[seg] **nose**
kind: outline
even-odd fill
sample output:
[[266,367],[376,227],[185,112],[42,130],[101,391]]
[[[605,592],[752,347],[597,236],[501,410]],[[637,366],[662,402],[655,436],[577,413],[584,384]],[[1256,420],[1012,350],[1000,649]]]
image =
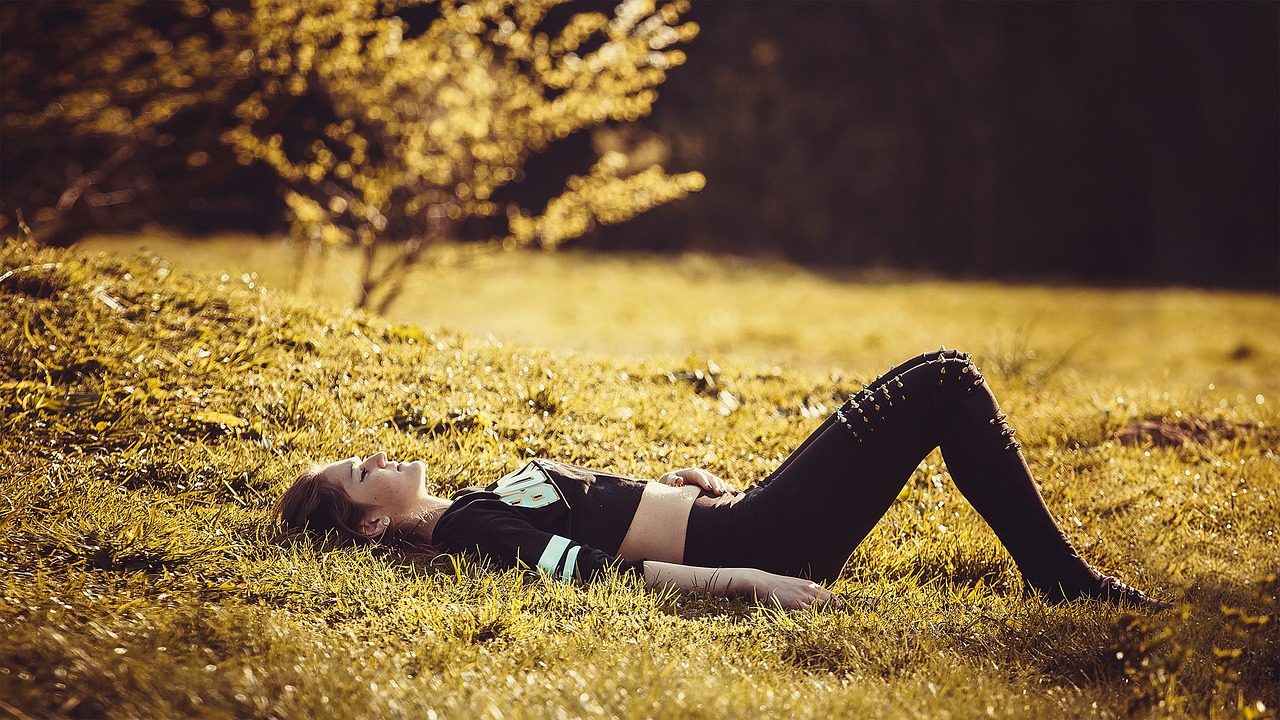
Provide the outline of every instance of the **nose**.
[[387,456],[383,451],[367,457],[362,461],[360,461],[358,455],[355,459],[358,466],[367,469],[379,469],[386,466],[387,462]]

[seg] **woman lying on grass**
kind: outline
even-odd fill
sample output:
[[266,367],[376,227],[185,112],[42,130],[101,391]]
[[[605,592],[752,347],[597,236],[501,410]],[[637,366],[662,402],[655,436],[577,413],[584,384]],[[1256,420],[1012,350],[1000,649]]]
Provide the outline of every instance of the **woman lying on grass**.
[[637,480],[539,459],[485,487],[464,489],[448,500],[427,494],[423,462],[393,463],[381,452],[366,459],[350,458],[304,472],[278,501],[276,512],[288,527],[332,531],[355,543],[379,543],[419,552],[474,552],[501,565],[537,568],[557,578],[587,580],[608,567],[641,576],[648,587],[700,588],[722,595],[743,595],[797,609],[833,601],[834,595],[822,585],[836,579],[855,548],[887,510],[916,467],[934,447],[940,448],[955,484],[990,525],[1015,560],[1027,585],[1055,604],[1080,598],[1129,603],[1152,610],[1171,607],[1111,577],[1099,574],[1077,555],[1046,507],[993,394],[968,355],[946,349],[909,359],[852,396],[770,475],[742,492],[704,470],[692,468],[665,473],[657,482]]

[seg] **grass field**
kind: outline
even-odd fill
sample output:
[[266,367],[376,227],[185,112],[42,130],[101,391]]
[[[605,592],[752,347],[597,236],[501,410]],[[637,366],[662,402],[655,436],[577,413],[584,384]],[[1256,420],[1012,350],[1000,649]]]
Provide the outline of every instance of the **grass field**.
[[[824,275],[791,265],[702,256],[601,255],[575,252],[469,255],[446,247],[411,275],[404,295],[386,317],[431,328],[452,328],[480,338],[619,358],[693,355],[823,373],[835,367],[871,373],[894,361],[940,345],[966,348],[994,360],[1028,365],[1033,374],[1059,371],[1103,382],[1116,381],[1162,391],[1169,387],[1207,391],[1232,403],[1280,393],[1280,296],[1192,290],[1103,289],[928,280],[848,270]],[[92,238],[83,251],[152,252],[192,269],[231,274],[254,273],[263,284],[285,290],[300,281],[296,255],[284,242],[232,237],[197,243],[162,235]],[[339,254],[306,265],[308,294],[328,303],[345,304],[353,301],[362,266],[356,253]]]
[[[695,258],[497,255],[425,271],[386,320],[261,287],[290,283],[288,250],[259,242],[183,246],[163,238],[111,238],[68,253],[7,243],[0,259],[1,437],[0,505],[0,708],[17,717],[1269,717],[1280,702],[1276,518],[1280,471],[1280,301],[1275,296],[1192,291],[1038,287],[814,274],[791,266]],[[774,467],[845,394],[900,358],[943,344],[972,351],[1002,399],[1051,507],[1085,557],[1181,607],[1149,618],[1084,603],[1052,608],[1022,594],[1014,565],[931,456],[834,586],[852,601],[837,611],[780,612],[741,600],[645,591],[623,580],[573,587],[486,571],[462,557],[422,565],[282,534],[266,521],[269,504],[306,462],[378,451],[426,460],[440,494],[498,476],[532,454],[648,477],[696,463],[745,485]],[[310,285],[345,295],[350,272],[340,258],[314,272]],[[141,241],[161,257],[120,252]]]

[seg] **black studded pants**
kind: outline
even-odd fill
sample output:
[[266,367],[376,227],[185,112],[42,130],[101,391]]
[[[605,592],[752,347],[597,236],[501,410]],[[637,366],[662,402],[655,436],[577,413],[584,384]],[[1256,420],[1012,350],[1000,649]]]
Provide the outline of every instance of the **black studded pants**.
[[882,517],[921,461],[938,447],[959,490],[991,526],[1030,584],[1041,589],[1082,584],[1094,578],[1091,568],[1079,558],[1046,507],[993,394],[968,354],[942,350],[921,355],[898,365],[854,395],[810,435],[772,474],[749,489],[732,505],[700,498],[690,517],[685,554],[686,564],[716,567],[744,566],[825,581],[836,579],[855,548]]

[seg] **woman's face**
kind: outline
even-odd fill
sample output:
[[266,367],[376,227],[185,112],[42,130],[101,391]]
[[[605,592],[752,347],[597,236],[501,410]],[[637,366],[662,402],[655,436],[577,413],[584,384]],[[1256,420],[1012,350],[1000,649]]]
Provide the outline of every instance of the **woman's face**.
[[324,467],[320,474],[325,481],[333,483],[341,487],[352,501],[368,508],[370,516],[385,516],[394,521],[414,514],[422,508],[424,500],[430,497],[426,490],[425,479],[425,465],[420,461],[402,463],[389,461],[385,453],[379,452],[365,459],[354,457],[332,463]]

